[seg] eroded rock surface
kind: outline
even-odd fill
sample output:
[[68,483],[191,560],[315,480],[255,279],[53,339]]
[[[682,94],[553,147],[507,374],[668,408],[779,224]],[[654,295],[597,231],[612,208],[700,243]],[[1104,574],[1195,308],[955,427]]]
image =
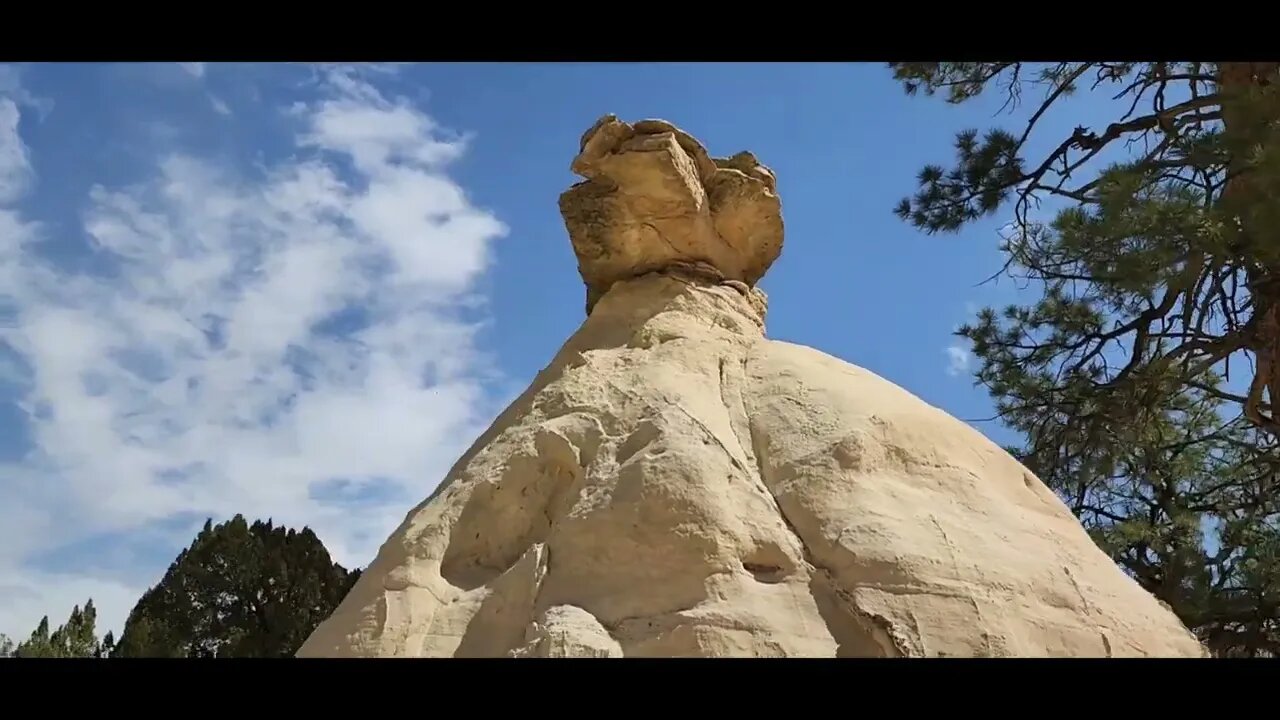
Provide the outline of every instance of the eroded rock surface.
[[[618,184],[599,212],[620,224],[587,236],[574,234],[575,245],[609,248],[583,276],[605,287],[584,323],[534,381],[459,461],[435,495],[410,512],[334,614],[319,626],[299,652],[300,656],[509,657],[740,656],[766,657],[1029,656],[1203,656],[1201,647],[1176,617],[1125,575],[1096,547],[1062,502],[1021,465],[978,432],[874,374],[812,349],[767,339],[762,332],[763,296],[753,285],[780,247],[780,223],[735,236],[739,252],[685,252],[717,217],[698,209],[705,178],[729,168],[772,192],[772,176],[752,175],[754,158],[709,162],[696,141],[664,124],[626,126],[606,117],[585,139],[578,166]],[[684,229],[687,243],[667,252],[635,229],[643,217]],[[666,192],[671,204],[648,212],[637,200]],[[607,259],[630,251],[635,267]],[[763,208],[771,195],[751,190]]]
[[773,173],[747,151],[728,158],[712,158],[700,142],[664,120],[643,120],[632,125],[607,114],[585,134],[571,170],[587,179],[564,192],[559,203],[587,288],[587,313],[614,283],[669,266],[673,261],[700,262],[717,269],[723,279],[754,285],[780,255],[783,238],[781,207]]

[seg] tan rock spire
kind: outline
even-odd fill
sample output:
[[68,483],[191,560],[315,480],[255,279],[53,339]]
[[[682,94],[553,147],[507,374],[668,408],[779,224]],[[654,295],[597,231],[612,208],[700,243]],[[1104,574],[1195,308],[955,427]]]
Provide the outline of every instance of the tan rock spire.
[[1063,502],[1014,458],[975,430],[882,378],[811,348],[767,339],[761,329],[762,297],[753,286],[778,256],[783,236],[773,176],[748,153],[713,161],[691,137],[660,120],[627,125],[608,115],[585,136],[574,169],[588,178],[560,200],[588,291],[588,317],[547,366],[460,459],[432,496],[409,512],[332,616],[318,627],[297,654],[306,657],[597,657],[1204,656],[1204,650],[1176,616],[1127,576],[1095,545]]
[[784,238],[781,206],[773,173],[747,151],[728,158],[711,158],[699,141],[665,120],[643,120],[632,125],[606,114],[583,136],[580,151],[570,168],[586,179],[560,195],[560,208],[587,287],[587,313],[614,283],[657,270],[692,266],[723,280],[754,286],[780,254]]

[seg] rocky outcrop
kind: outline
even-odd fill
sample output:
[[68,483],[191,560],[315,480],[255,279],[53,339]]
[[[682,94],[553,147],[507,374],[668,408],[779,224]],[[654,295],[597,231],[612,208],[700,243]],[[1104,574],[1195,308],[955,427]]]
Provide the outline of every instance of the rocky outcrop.
[[704,264],[723,279],[754,286],[781,253],[783,234],[781,208],[773,173],[747,151],[728,158],[712,158],[697,140],[664,120],[645,120],[629,125],[610,114],[600,119],[582,138],[581,151],[570,167],[585,179],[562,194],[559,204],[587,287],[587,312],[614,283],[683,262]]
[[[574,168],[594,179],[567,193],[562,205],[589,291],[598,293],[583,324],[533,382],[457,463],[435,494],[409,513],[335,613],[318,627],[299,652],[302,657],[513,657],[738,656],[768,657],[1029,656],[1203,656],[1202,648],[1176,617],[1125,575],[1096,547],[1063,503],[1026,469],[980,433],[878,376],[813,349],[765,338],[762,295],[754,286],[781,247],[781,217],[773,178],[752,159],[711,162],[696,141],[666,123],[647,121],[630,126],[608,116],[589,133]],[[708,190],[727,167],[744,193],[730,203]],[[763,220],[759,232],[746,227],[746,216]],[[647,222],[662,231],[639,232]]]

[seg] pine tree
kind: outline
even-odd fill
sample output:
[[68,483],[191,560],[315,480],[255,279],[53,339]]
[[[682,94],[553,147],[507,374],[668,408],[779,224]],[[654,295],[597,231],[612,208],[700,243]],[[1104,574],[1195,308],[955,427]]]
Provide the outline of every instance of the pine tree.
[[15,648],[14,655],[21,658],[41,658],[58,657],[54,646],[51,641],[48,617],[44,615],[27,641],[21,643]]
[[113,654],[115,645],[114,636],[113,632],[108,631],[101,644],[95,656],[99,658],[108,658]]
[[[1041,297],[1030,304],[984,309],[960,331],[981,363],[975,377],[991,391],[1000,420],[1025,436],[1025,446],[1010,449],[1062,496],[1116,561],[1171,607],[1219,656],[1280,654],[1280,495],[1277,491],[1280,439],[1280,219],[1280,63],[1005,63],[893,63],[893,72],[909,93],[945,93],[949,102],[962,103],[996,86],[1016,105],[1037,89],[1027,124],[1017,130],[964,131],[957,136],[955,166],[922,168],[917,192],[897,207],[898,216],[929,233],[951,232],[1009,206],[1014,219],[1003,240],[1007,272],[1030,281]],[[1114,121],[1102,128],[1077,127],[1040,156],[1024,157],[1043,116],[1083,88],[1121,102]],[[1063,208],[1047,222],[1031,217],[1045,199]]]
[[82,611],[79,607],[73,608],[70,620],[54,635],[60,635],[59,642],[65,657],[95,657],[99,654],[100,646],[96,633],[96,610],[90,598]]
[[47,616],[42,619],[27,641],[23,642],[13,649],[13,656],[23,658],[85,658],[102,657],[102,646],[99,642],[96,633],[96,610],[91,599],[86,602],[83,611],[78,605],[74,607],[67,622],[51,632],[49,620]]
[[120,657],[285,657],[293,655],[313,629],[334,610],[358,577],[360,571],[350,572],[332,561],[326,549],[310,529],[295,530],[274,526],[271,521],[249,523],[239,515],[216,527],[208,520],[191,545],[181,552],[160,582],[143,595],[130,614],[112,655]]

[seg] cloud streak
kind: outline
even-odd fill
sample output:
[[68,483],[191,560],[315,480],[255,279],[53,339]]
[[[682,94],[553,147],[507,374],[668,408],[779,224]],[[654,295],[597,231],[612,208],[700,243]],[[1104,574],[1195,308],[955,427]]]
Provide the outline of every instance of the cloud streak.
[[18,200],[25,190],[31,174],[31,168],[28,151],[20,136],[18,127],[21,116],[18,106],[13,100],[0,96],[0,204],[12,203]]
[[467,139],[446,132],[418,107],[384,95],[370,79],[344,68],[327,68],[319,95],[290,108],[298,127],[289,160],[263,168],[183,154],[164,155],[146,180],[126,186],[95,185],[82,204],[83,231],[102,270],[89,273],[69,269],[41,250],[46,237],[13,206],[39,163],[17,134],[18,106],[0,98],[0,204],[0,304],[12,308],[11,321],[0,325],[0,341],[16,359],[32,444],[25,456],[0,466],[0,577],[0,632],[21,636],[47,611],[56,623],[85,594],[94,593],[105,626],[118,629],[137,594],[164,570],[154,559],[71,575],[41,565],[41,556],[74,541],[113,538],[162,526],[175,553],[202,517],[240,513],[314,528],[340,562],[362,566],[412,503],[429,492],[494,410],[476,334],[483,326],[476,286],[491,262],[491,245],[508,231],[496,216],[473,205],[447,170],[466,150]]
[[178,64],[181,69],[190,75],[196,78],[203,78],[206,71],[206,63],[202,62],[179,62]]
[[972,361],[972,355],[968,350],[958,345],[952,345],[945,348],[945,353],[947,358],[946,371],[947,375],[953,377],[957,377],[968,372]]

